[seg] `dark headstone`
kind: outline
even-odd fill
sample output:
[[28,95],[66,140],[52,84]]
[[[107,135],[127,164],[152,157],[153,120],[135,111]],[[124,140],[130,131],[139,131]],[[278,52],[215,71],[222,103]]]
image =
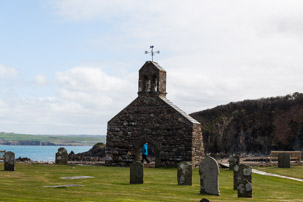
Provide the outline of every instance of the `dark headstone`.
[[252,198],[252,170],[251,166],[240,164],[241,165],[236,165],[234,168],[234,189],[236,186],[236,188],[238,192],[238,197],[243,197]]
[[143,184],[144,180],[144,167],[142,163],[138,162],[135,162],[130,165],[130,184]]
[[284,153],[280,153],[278,156],[278,167],[281,168],[290,168],[290,154]]
[[245,164],[239,164],[241,165],[236,165],[234,168],[234,190],[237,190],[238,186],[241,182],[242,180],[246,180],[251,183],[252,183],[252,170],[251,166],[243,165]]
[[4,158],[4,170],[7,171],[14,171],[15,169],[15,154],[13,152],[9,151],[5,153]]
[[238,186],[238,197],[252,198],[252,185],[249,181],[248,183],[248,180],[242,180]]
[[208,199],[204,198],[199,201],[201,202],[210,202]]
[[204,159],[200,164],[199,168],[200,180],[200,192],[201,194],[220,195],[219,186],[219,167],[217,162],[214,158],[207,156],[206,155]]
[[177,176],[178,184],[179,185],[192,185],[192,166],[191,162],[181,162],[178,166]]
[[233,170],[235,168],[233,167],[240,164],[240,157],[236,155],[232,155],[234,156],[230,156],[229,159],[229,170]]
[[57,153],[56,154],[55,163],[58,164],[66,165],[68,162],[68,154],[66,149],[62,147],[60,148],[59,148]]

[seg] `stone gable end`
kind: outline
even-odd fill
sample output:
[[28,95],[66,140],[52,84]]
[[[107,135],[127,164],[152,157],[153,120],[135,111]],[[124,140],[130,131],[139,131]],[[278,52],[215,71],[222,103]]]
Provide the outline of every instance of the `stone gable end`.
[[[155,156],[155,167],[175,167],[179,163],[183,161],[190,161],[194,166],[198,166],[204,155],[203,141],[200,123],[195,120],[169,101],[166,97],[166,86],[166,73],[164,69],[160,67],[157,63],[148,61],[139,71],[139,84],[138,97],[130,104],[109,121],[108,125],[106,147],[106,165],[113,166],[127,166],[134,162],[139,160],[141,155],[141,147],[146,142],[154,148]],[[152,68],[155,63],[156,68]]]

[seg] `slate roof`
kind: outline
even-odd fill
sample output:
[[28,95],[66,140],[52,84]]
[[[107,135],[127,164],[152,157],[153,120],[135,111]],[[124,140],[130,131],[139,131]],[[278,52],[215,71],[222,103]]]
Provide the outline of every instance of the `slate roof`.
[[163,101],[169,105],[177,111],[185,118],[194,124],[200,124],[199,122],[190,116],[178,107],[175,105],[169,100],[165,97],[159,96],[159,98],[163,100]]

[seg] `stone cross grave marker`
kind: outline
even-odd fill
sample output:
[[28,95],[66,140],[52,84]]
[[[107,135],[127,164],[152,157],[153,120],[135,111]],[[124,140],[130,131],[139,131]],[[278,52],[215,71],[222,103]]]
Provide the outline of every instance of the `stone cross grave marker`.
[[213,158],[209,156],[205,156],[205,157],[202,162],[201,162],[199,167],[200,181],[200,192],[201,194],[220,195],[219,186],[219,167],[217,161]]
[[15,169],[15,153],[14,153],[10,151],[9,151],[5,153],[4,158],[4,170],[7,171],[14,171]]
[[191,162],[181,162],[178,166],[177,175],[178,185],[192,185],[192,166]]
[[143,184],[144,180],[144,167],[142,163],[138,162],[135,162],[130,165],[130,184]]
[[234,166],[241,164],[240,163],[240,157],[237,155],[233,155],[229,157],[229,170],[234,170]]
[[68,154],[66,149],[62,147],[60,148],[59,148],[57,153],[56,154],[55,163],[57,164],[66,165],[68,162]]
[[290,154],[286,153],[280,153],[278,156],[278,167],[281,168],[290,168]]

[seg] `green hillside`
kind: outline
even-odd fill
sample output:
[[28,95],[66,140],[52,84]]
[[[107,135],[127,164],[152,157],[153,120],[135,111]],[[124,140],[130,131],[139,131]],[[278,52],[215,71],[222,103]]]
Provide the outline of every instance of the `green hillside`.
[[4,132],[0,133],[0,145],[69,145],[73,146],[82,145],[93,145],[97,143],[97,142],[101,142],[105,143],[106,138],[104,137],[106,136],[88,135],[30,135],[26,134],[6,133],[2,133]]

